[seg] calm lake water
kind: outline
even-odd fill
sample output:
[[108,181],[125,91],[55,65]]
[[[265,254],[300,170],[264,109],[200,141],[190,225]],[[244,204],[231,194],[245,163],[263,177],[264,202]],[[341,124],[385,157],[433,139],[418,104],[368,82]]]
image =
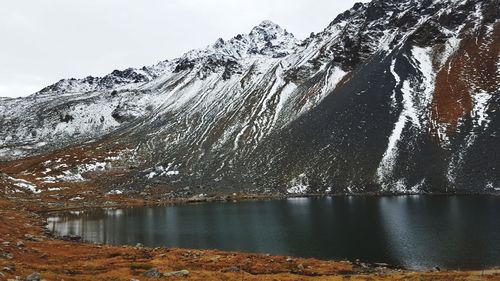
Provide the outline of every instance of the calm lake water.
[[77,213],[73,212],[57,214],[49,218],[49,229],[60,235],[81,235],[84,240],[112,244],[118,244],[177,247],[266,253],[326,259],[359,259],[366,262],[381,262],[413,269],[426,269],[438,266],[451,269],[482,268],[500,265],[500,197],[488,196],[402,196],[398,197],[356,197],[302,198],[268,201],[226,203],[210,203],[161,207],[144,207],[113,210],[109,209],[99,209]]

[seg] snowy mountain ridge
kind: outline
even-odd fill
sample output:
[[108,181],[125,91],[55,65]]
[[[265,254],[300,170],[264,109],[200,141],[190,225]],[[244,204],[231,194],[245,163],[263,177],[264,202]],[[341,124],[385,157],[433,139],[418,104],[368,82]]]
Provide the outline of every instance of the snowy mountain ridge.
[[114,72],[101,78],[89,77],[77,80],[63,80],[27,98],[1,101],[0,106],[0,159],[11,160],[81,145],[98,145],[123,156],[107,162],[113,167],[125,161],[135,168],[124,172],[131,181],[111,183],[113,190],[125,191],[150,186],[184,188],[188,186],[201,186],[205,191],[235,188],[248,191],[271,192],[277,191],[290,194],[319,193],[351,193],[493,192],[500,183],[495,159],[500,118],[498,114],[500,83],[500,21],[498,0],[425,0],[375,0],[369,3],[359,3],[337,17],[322,31],[299,41],[290,33],[270,21],[264,21],[248,33],[226,40],[220,39],[206,48],[189,51],[179,58],[161,62],[155,66]]
[[56,83],[45,88],[33,95],[42,95],[68,93],[79,93],[120,89],[132,88],[153,80],[168,71],[180,71],[187,68],[206,63],[236,64],[236,61],[248,58],[254,56],[274,57],[274,58],[286,56],[296,51],[297,47],[300,43],[293,35],[269,20],[265,20],[253,28],[249,34],[235,36],[226,42],[222,39],[218,39],[213,45],[210,45],[205,48],[192,50],[178,58],[171,61],[166,60],[151,66],[145,66],[141,68],[130,68],[123,70],[115,70],[111,73],[103,77],[97,77],[89,76],[82,79],[63,79]]

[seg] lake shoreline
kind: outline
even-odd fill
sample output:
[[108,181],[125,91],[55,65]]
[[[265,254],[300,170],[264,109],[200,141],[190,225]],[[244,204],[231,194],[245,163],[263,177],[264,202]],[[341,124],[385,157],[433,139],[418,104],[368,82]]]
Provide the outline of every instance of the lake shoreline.
[[[449,270],[412,271],[380,264],[371,264],[353,261],[326,261],[309,258],[274,256],[263,254],[242,253],[213,250],[202,250],[101,245],[76,241],[69,241],[48,235],[44,229],[46,212],[94,208],[98,206],[105,208],[118,208],[140,206],[157,206],[179,204],[190,204],[203,203],[180,199],[161,202],[141,201],[132,201],[128,204],[120,199],[121,204],[97,204],[90,206],[83,204],[65,204],[59,208],[48,208],[43,202],[27,198],[14,200],[0,195],[0,220],[3,227],[0,231],[0,254],[8,258],[0,258],[0,267],[5,268],[16,268],[11,272],[2,271],[3,277],[10,278],[27,276],[33,272],[40,272],[47,280],[92,280],[96,278],[115,278],[120,281],[133,279],[150,280],[143,275],[147,268],[157,268],[161,271],[188,270],[190,279],[218,280],[222,278],[242,278],[248,280],[335,280],[348,277],[352,280],[364,280],[368,278],[375,280],[398,280],[406,278],[421,280],[445,279],[450,280],[471,280],[480,276],[492,281],[500,276],[500,269],[457,271]],[[267,200],[286,199],[282,196],[242,196],[224,201]],[[88,261],[85,265],[80,262],[82,255],[91,256],[93,261]],[[208,199],[202,202],[219,202],[224,200]]]
[[398,197],[421,196],[500,196],[498,193],[439,193],[417,194],[407,194],[403,193],[399,194],[389,193],[385,194],[379,193],[367,194],[314,194],[292,195],[276,194],[278,195],[251,195],[237,196],[223,195],[207,197],[199,199],[186,198],[182,197],[166,200],[148,200],[127,202],[125,198],[119,198],[126,196],[115,197],[115,199],[120,199],[118,204],[103,204],[91,202],[91,206],[86,206],[85,204],[51,208],[35,211],[40,214],[45,214],[64,211],[80,211],[97,208],[110,209],[122,209],[134,207],[141,207],[148,206],[152,207],[159,206],[168,206],[192,204],[213,203],[230,203],[250,201],[258,201],[281,200],[307,198],[325,198],[330,197],[334,198],[341,197]]
[[[132,209],[140,210],[145,207],[148,210],[163,210],[163,207],[179,207],[179,211],[183,209],[183,206],[210,204],[207,206],[203,206],[204,210],[209,210],[214,207],[208,206],[222,206],[229,213],[233,213],[233,209],[241,202],[256,202],[249,204],[245,204],[245,206],[252,206],[257,204],[259,206],[272,206],[276,203],[268,201],[275,201],[290,202],[305,202],[300,203],[303,207],[306,201],[301,201],[301,199],[314,199],[310,202],[334,202],[338,199],[342,202],[356,202],[356,200],[364,205],[378,198],[383,198],[384,203],[386,198],[393,202],[408,202],[405,199],[412,200],[412,202],[427,202],[431,197],[433,202],[447,200],[444,198],[456,197],[460,201],[467,200],[464,202],[470,202],[469,198],[476,198],[480,201],[483,199],[476,197],[496,198],[490,195],[478,194],[473,196],[460,194],[451,195],[447,194],[435,194],[431,195],[411,195],[386,196],[382,195],[374,196],[365,195],[355,196],[338,195],[334,196],[326,195],[288,196],[278,196],[270,197],[256,195],[237,198],[230,200],[224,197],[208,197],[203,200],[186,200],[181,198],[177,200],[172,200],[165,202],[144,202],[144,204],[115,206],[111,207],[107,206],[101,206],[82,208],[63,209],[40,213],[45,217],[53,220],[59,218],[63,218],[64,226],[73,220],[77,221],[86,220],[85,218],[90,216],[94,220],[106,219],[97,214],[110,212],[114,213],[116,211],[129,217],[136,212]],[[182,243],[180,244],[168,245],[168,247],[176,247],[198,249],[198,250],[207,249],[223,249],[226,251],[240,251],[246,253],[254,253],[254,254],[270,252],[274,255],[282,255],[288,252],[288,255],[296,257],[305,257],[319,259],[332,259],[336,260],[341,259],[360,262],[366,265],[371,264],[370,267],[381,264],[392,269],[401,269],[407,271],[421,271],[423,272],[437,268],[448,270],[487,270],[490,266],[497,266],[493,263],[477,267],[475,265],[461,264],[448,264],[448,266],[441,264],[439,260],[432,261],[432,256],[428,256],[431,260],[425,264],[401,263],[395,263],[381,255],[377,258],[369,257],[363,257],[363,253],[354,254],[350,256],[345,256],[342,254],[338,256],[331,256],[327,253],[316,250],[314,254],[307,252],[289,252],[285,249],[279,250],[273,250],[274,247],[266,248],[265,244],[261,245],[260,251],[256,252],[249,248],[230,247],[219,245],[204,246],[199,248],[192,244],[188,243]],[[69,232],[59,229],[59,232],[52,222],[50,226],[46,224],[46,232],[50,235],[56,235],[58,239],[69,240],[80,240],[92,243],[104,243],[117,246],[126,245],[134,245],[143,241],[139,239],[134,240],[133,236],[127,236],[127,243],[119,242],[120,240],[107,241],[91,238],[88,241],[78,235],[89,237],[80,233]],[[144,246],[151,247],[162,247],[167,246],[161,242],[149,242]],[[415,245],[415,249],[425,248],[425,245],[433,245],[433,240],[428,243],[420,243],[420,245]],[[342,244],[332,248],[337,252],[342,253]],[[162,229],[170,229],[175,228],[175,225],[163,225]],[[162,211],[159,211],[158,218],[162,222]],[[107,230],[108,235],[114,232],[111,228]],[[241,219],[245,220],[254,221],[243,216]],[[173,221],[183,220],[181,216]],[[273,237],[273,235],[264,231],[269,237]],[[343,229],[347,226],[335,225]],[[322,241],[323,245],[329,244],[327,241]],[[83,226],[72,226],[79,229]],[[215,203],[226,203],[229,205],[223,204],[219,205]],[[396,201],[392,201],[391,198],[397,198]],[[111,221],[107,224],[114,224],[115,222]],[[264,230],[274,228],[265,227]],[[103,213],[98,210],[107,210]],[[79,237],[70,237],[72,234]],[[363,247],[371,247],[371,245],[366,245]],[[348,250],[351,252],[356,253],[354,250]],[[370,227],[370,229],[376,229],[376,227]],[[64,233],[59,236],[57,233]],[[457,202],[455,198],[452,202]],[[251,213],[251,209],[246,211]],[[323,198],[329,198],[324,201]],[[327,229],[323,230],[329,233]],[[367,241],[373,238],[367,238]],[[282,205],[281,202],[276,204]],[[187,210],[193,209],[189,207]],[[84,227],[84,229],[92,226]],[[176,242],[176,238],[172,238]],[[363,200],[359,201],[360,197]],[[177,213],[177,210],[172,213]]]

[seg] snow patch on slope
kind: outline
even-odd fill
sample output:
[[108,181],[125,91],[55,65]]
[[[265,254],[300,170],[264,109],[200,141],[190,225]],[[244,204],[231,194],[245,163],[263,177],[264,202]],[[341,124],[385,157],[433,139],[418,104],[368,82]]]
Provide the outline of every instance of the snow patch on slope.
[[166,168],[160,165],[155,167],[154,170],[149,172],[146,176],[147,179],[151,179],[155,177],[162,177],[166,176],[168,177],[175,176],[179,175],[179,171],[176,169],[175,168],[173,163],[169,163]]
[[304,194],[308,191],[309,187],[309,181],[307,175],[303,173],[291,180],[287,189],[287,193],[289,194],[293,194],[297,195]]
[[475,127],[481,127],[486,128],[488,125],[490,121],[488,118],[488,114],[487,112],[488,108],[488,104],[491,98],[492,98],[492,94],[484,91],[482,91],[473,95],[472,94],[473,104],[473,108],[471,114],[474,119]]
[[[390,188],[387,181],[392,177],[398,155],[399,154],[397,146],[402,137],[402,133],[408,124],[418,129],[422,127],[421,118],[425,120],[425,116],[419,116],[420,112],[425,112],[431,101],[434,88],[435,74],[432,66],[431,55],[431,48],[426,48],[414,47],[412,50],[412,58],[408,60],[416,69],[420,71],[422,79],[421,84],[417,88],[413,88],[408,79],[404,81],[401,88],[402,96],[402,110],[391,134],[388,140],[388,145],[377,170],[377,175],[378,181],[386,190]],[[400,83],[401,79],[394,69],[396,59],[391,62],[390,70],[396,81],[396,88]],[[391,187],[400,193],[406,190],[406,186],[402,186],[403,182],[399,180]],[[394,102],[396,90],[393,90],[393,99]]]
[[34,194],[38,194],[41,193],[41,190],[34,184],[33,183],[23,179],[19,179],[11,177],[6,178],[11,181],[15,186],[22,188]]
[[392,104],[393,107],[396,106],[396,88],[400,85],[401,81],[400,77],[399,76],[396,72],[395,69],[396,59],[393,59],[390,66],[390,71],[394,78],[396,82],[391,96]]

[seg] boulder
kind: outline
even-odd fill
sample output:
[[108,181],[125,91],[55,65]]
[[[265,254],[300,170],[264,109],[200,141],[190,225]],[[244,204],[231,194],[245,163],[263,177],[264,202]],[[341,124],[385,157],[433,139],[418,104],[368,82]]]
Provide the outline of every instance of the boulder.
[[39,281],[41,280],[41,276],[40,273],[36,272],[33,273],[27,276],[25,280],[28,281]]
[[168,277],[185,277],[189,275],[191,273],[187,270],[181,270],[179,271],[175,271],[164,273],[163,276]]
[[162,277],[162,275],[160,271],[156,268],[153,268],[143,273],[143,277],[144,276],[148,278],[158,278]]

